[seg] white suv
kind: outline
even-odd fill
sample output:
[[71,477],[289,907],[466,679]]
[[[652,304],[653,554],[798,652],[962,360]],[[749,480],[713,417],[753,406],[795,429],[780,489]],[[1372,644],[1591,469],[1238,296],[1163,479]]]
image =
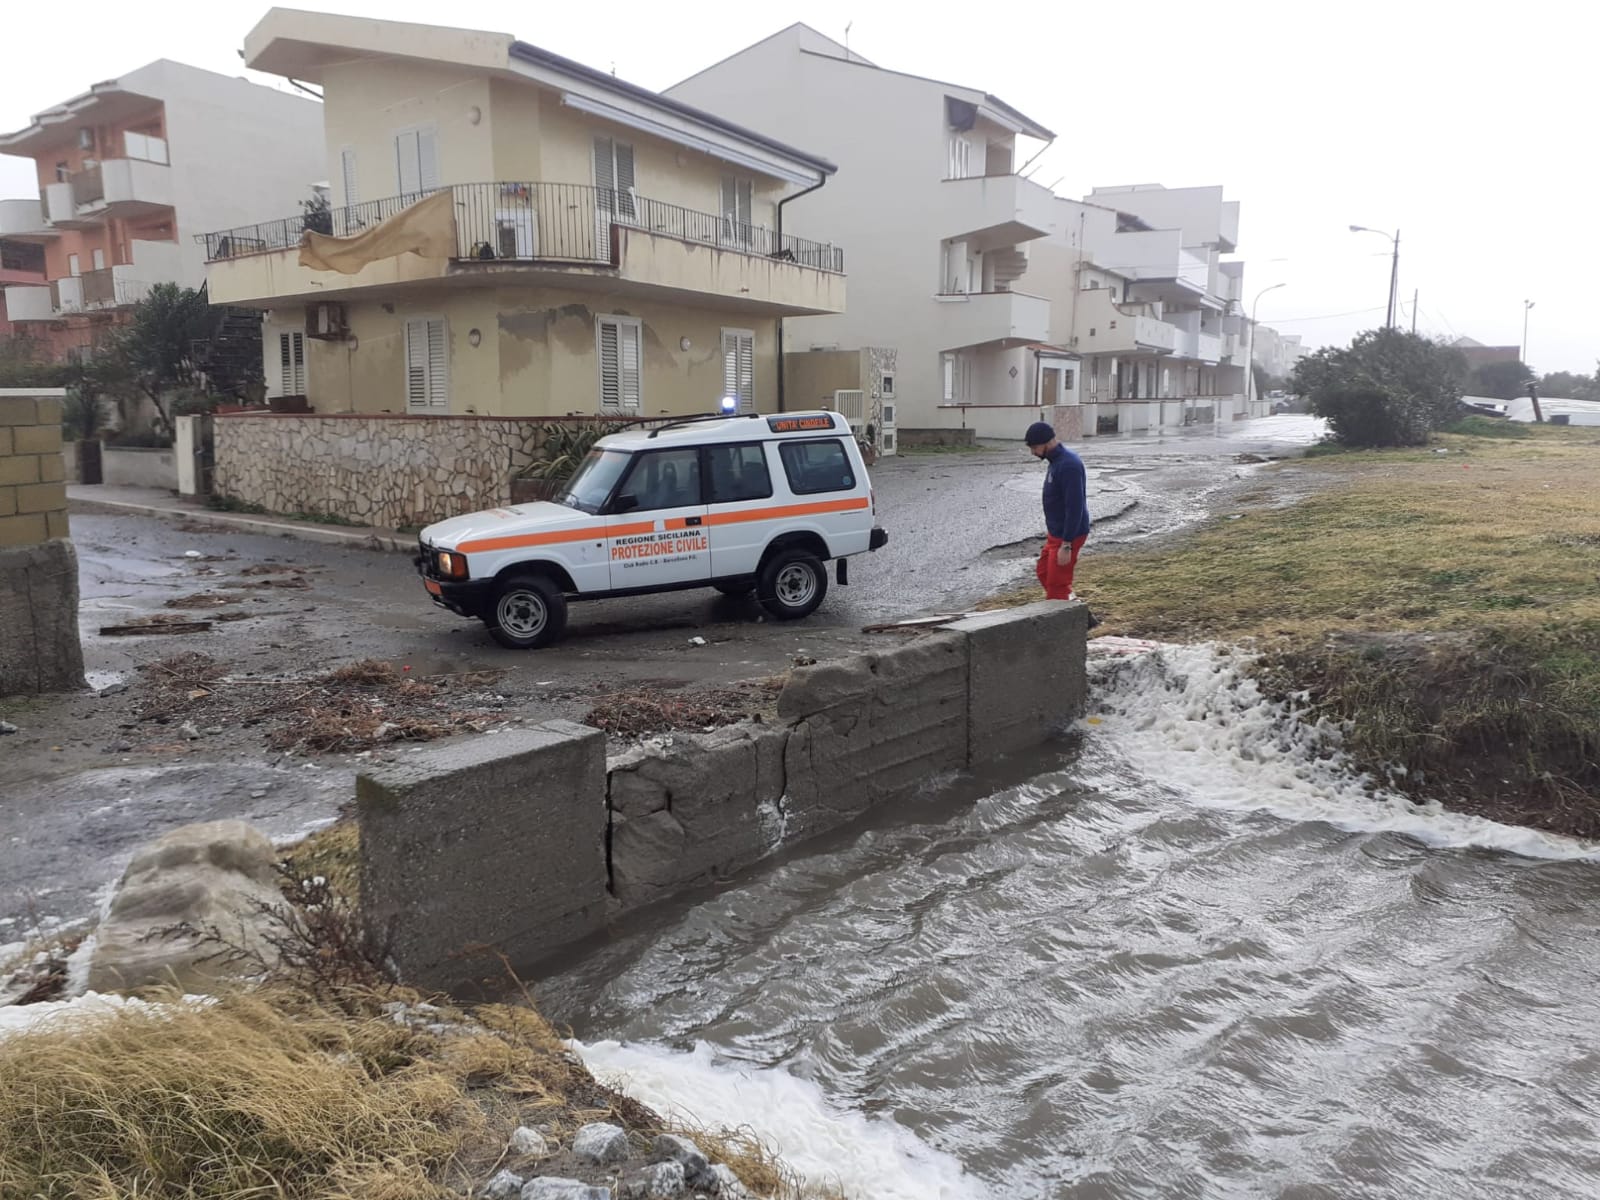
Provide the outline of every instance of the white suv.
[[857,445],[842,415],[823,411],[765,416],[693,418],[600,439],[573,475],[559,500],[490,510],[441,521],[422,530],[417,567],[436,604],[482,621],[503,646],[534,649],[554,643],[565,631],[567,600],[615,597],[711,586],[728,595],[755,592],[762,606],[776,619],[800,619],[816,609],[828,590],[827,560],[835,560],[838,583],[848,583],[847,557],[884,546],[888,534],[875,525],[875,498]]

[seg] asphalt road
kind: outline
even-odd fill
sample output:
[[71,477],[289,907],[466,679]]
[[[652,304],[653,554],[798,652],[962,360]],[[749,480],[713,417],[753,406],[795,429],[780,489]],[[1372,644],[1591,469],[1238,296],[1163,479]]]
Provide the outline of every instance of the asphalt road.
[[[500,649],[480,626],[431,606],[406,556],[182,525],[151,518],[74,512],[73,533],[79,556],[84,653],[93,691],[66,697],[0,702],[0,717],[21,729],[0,739],[0,946],[86,915],[138,845],[181,823],[235,817],[250,819],[275,838],[289,839],[334,816],[353,794],[353,776],[366,760],[337,755],[308,760],[267,751],[260,730],[227,728],[191,742],[150,736],[135,712],[142,682],[138,666],[184,651],[203,651],[242,676],[289,677],[368,657],[408,666],[415,677],[495,669],[507,712],[529,720],[581,716],[596,694],[643,686],[691,689],[778,674],[797,661],[841,655],[873,640],[861,626],[917,615],[961,611],[989,593],[1027,579],[1044,528],[1038,502],[1042,468],[1019,445],[886,460],[873,470],[880,523],[891,532],[886,548],[852,562],[850,587],[834,587],[818,613],[800,623],[769,622],[756,604],[696,591],[574,605],[567,640],[534,653]],[[1282,416],[1159,437],[1099,438],[1084,447],[1095,527],[1079,577],[1091,580],[1094,552],[1180,528],[1250,481],[1260,466],[1239,464],[1236,456],[1290,454],[1319,435],[1310,418]],[[253,615],[191,636],[107,637],[99,629],[167,609],[166,601],[254,579],[245,569],[268,564],[304,567],[308,588],[252,590],[241,607]],[[1271,476],[1273,488],[1293,490],[1292,473]]]

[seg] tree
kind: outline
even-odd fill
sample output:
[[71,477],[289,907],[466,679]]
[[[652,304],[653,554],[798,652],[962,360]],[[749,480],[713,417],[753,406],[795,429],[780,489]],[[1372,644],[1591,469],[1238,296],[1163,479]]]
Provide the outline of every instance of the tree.
[[205,292],[165,283],[153,286],[147,296],[135,305],[129,325],[117,331],[105,357],[121,362],[132,382],[150,399],[167,434],[173,428],[166,395],[173,389],[195,385],[194,345],[198,342],[208,342],[215,336],[221,313],[210,306]]
[[1528,380],[1535,378],[1534,371],[1519,360],[1508,362],[1486,363],[1473,370],[1466,384],[1469,394],[1507,400],[1526,394]]
[[1299,361],[1291,378],[1291,389],[1307,398],[1311,412],[1328,420],[1334,440],[1343,444],[1369,446],[1424,444],[1430,433],[1457,418],[1461,393],[1459,381],[1463,373],[1460,355],[1422,337],[1398,329],[1388,328],[1361,333],[1348,348],[1325,348]]
[[1563,371],[1546,374],[1539,380],[1539,393],[1541,397],[1587,400],[1594,401],[1600,400],[1600,364],[1597,364],[1597,371],[1595,376]]

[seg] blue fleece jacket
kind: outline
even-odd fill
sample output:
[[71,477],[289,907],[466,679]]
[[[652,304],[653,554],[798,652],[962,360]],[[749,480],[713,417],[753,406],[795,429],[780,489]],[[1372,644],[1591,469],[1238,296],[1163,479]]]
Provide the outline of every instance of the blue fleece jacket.
[[1065,446],[1059,445],[1045,457],[1048,467],[1043,490],[1043,506],[1048,535],[1070,542],[1089,533],[1091,524],[1086,495],[1086,471],[1081,458]]

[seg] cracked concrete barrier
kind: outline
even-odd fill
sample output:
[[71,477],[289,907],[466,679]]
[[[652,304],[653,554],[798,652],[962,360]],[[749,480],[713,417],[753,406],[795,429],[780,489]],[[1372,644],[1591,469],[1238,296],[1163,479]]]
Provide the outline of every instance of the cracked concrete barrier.
[[759,860],[784,839],[784,756],[790,733],[786,727],[741,724],[702,734],[676,736],[670,745],[635,748],[608,763],[608,802],[611,825],[611,889],[623,907],[633,907],[730,874]]
[[809,836],[843,824],[876,805],[912,794],[939,775],[965,768],[969,762],[969,650],[967,637],[954,633],[924,634],[893,648],[795,671],[779,696],[779,717],[793,725],[785,753],[785,818],[791,838]]
[[553,720],[531,727],[434,747],[358,777],[357,796],[361,835],[362,905],[371,929],[393,931],[392,957],[403,981],[419,988],[455,991],[503,975],[496,951],[518,967],[604,926],[606,918],[606,770],[604,736],[600,731],[568,721]]
[[1035,747],[1062,730],[1083,711],[1087,693],[1086,660],[1089,609],[1080,601],[1047,601],[981,614],[952,623],[947,628],[965,639],[969,648],[969,733],[973,764]]

